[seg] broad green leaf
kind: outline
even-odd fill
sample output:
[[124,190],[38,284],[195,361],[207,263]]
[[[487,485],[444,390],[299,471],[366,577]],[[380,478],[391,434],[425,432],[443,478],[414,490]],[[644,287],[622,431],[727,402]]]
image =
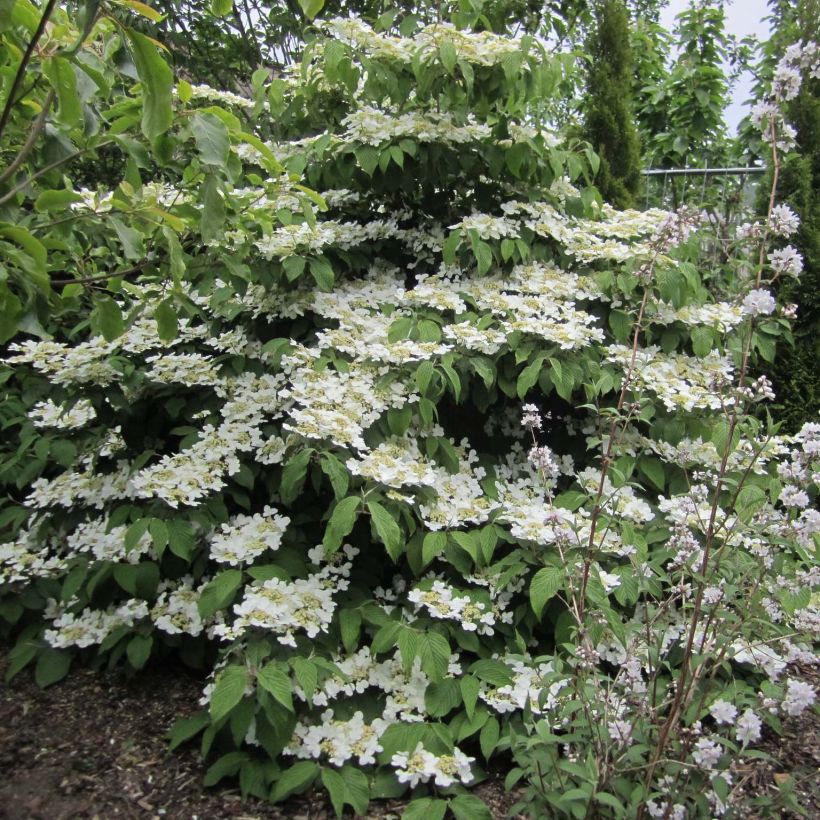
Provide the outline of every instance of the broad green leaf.
[[313,20],[322,9],[324,5],[325,0],[298,0],[299,5],[306,16],[309,20]]
[[535,614],[540,617],[546,603],[554,597],[564,584],[564,575],[562,569],[555,567],[545,567],[538,571],[533,578],[530,585],[530,603]]
[[211,10],[214,15],[218,17],[224,17],[231,13],[233,9],[233,0],[211,0]]
[[227,127],[217,116],[208,112],[198,112],[191,118],[191,127],[200,158],[203,163],[220,167],[224,167],[227,162],[230,145],[230,139]]
[[150,141],[168,131],[173,121],[172,93],[173,83],[173,72],[160,54],[156,42],[150,38],[131,29],[126,29],[126,34],[131,44],[131,48],[143,92],[142,132]]
[[66,650],[52,649],[45,649],[38,657],[35,669],[35,681],[42,689],[63,679],[67,674],[70,668],[72,659],[72,653]]
[[126,652],[129,662],[133,668],[138,670],[143,668],[150,657],[151,651],[153,644],[153,638],[149,635],[135,635],[128,644]]
[[483,727],[480,734],[479,738],[482,754],[487,761],[496,748],[500,735],[500,726],[497,718],[491,717]]
[[56,93],[58,102],[57,121],[69,126],[82,127],[83,123],[83,114],[80,98],[77,87],[77,79],[73,65],[65,57],[53,56],[43,61],[43,71]]
[[158,303],[154,311],[154,317],[157,323],[158,335],[162,341],[170,341],[177,337],[178,331],[178,316],[174,309],[172,300],[169,298]]
[[328,522],[323,540],[323,544],[328,551],[335,552],[341,546],[343,539],[353,530],[361,505],[361,498],[357,496],[349,496],[336,504]]
[[211,696],[209,709],[213,721],[218,722],[227,715],[240,702],[244,695],[249,681],[248,672],[245,666],[233,665],[225,668],[217,675],[215,685]]
[[418,653],[421,660],[422,670],[434,681],[441,680],[446,673],[449,665],[450,651],[450,646],[446,638],[437,632],[429,632],[419,636],[419,648]]
[[422,558],[423,566],[426,567],[430,562],[444,551],[447,541],[447,535],[443,532],[429,532],[425,534],[422,547]]
[[197,605],[200,615],[204,618],[208,618],[217,611],[227,606],[233,599],[235,594],[242,582],[242,571],[235,569],[230,569],[222,572],[216,576],[203,588]]
[[192,738],[210,724],[210,717],[206,711],[203,709],[190,718],[181,719],[176,721],[168,733],[169,745],[171,751],[183,743]]
[[279,778],[272,788],[270,798],[272,802],[277,802],[282,800],[294,793],[303,791],[312,784],[319,772],[318,764],[313,761],[304,760],[298,762],[280,774]]
[[292,683],[286,667],[278,662],[272,661],[257,671],[257,683],[289,711],[294,712],[292,697]]
[[448,806],[448,801],[443,799],[423,798],[414,800],[408,804],[401,816],[401,820],[443,820],[446,814]]
[[449,807],[456,820],[493,820],[493,816],[488,807],[478,796],[471,794],[461,794],[451,799],[449,803]]
[[76,202],[81,201],[82,197],[72,190],[46,190],[39,194],[35,202],[35,210],[42,213],[53,210],[61,210]]
[[399,558],[403,544],[402,531],[392,516],[382,505],[375,501],[368,501],[367,506],[377,533],[394,562]]

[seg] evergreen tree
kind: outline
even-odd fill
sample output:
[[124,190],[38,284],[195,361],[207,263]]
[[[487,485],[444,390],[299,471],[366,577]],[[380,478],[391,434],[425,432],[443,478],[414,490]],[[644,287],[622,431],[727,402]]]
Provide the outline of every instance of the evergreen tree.
[[[778,191],[778,201],[787,202],[800,217],[800,227],[791,242],[803,256],[804,268],[799,280],[789,279],[782,284],[779,295],[782,302],[798,304],[798,312],[794,327],[794,347],[778,350],[773,376],[779,407],[775,417],[782,419],[788,431],[797,431],[804,422],[816,420],[820,411],[820,369],[817,364],[820,353],[820,79],[808,79],[802,84],[800,94],[788,104],[787,117],[796,129],[796,150],[785,158],[781,170]],[[776,59],[788,44],[797,41],[807,42],[815,38],[820,26],[820,0],[800,0],[796,5],[780,2],[773,5],[773,17],[776,29],[768,49]]]
[[585,110],[585,135],[600,157],[600,168],[596,183],[604,199],[621,208],[631,207],[639,188],[640,149],[632,107],[632,56],[629,40],[629,15],[622,0],[603,0],[596,8],[596,27],[588,42],[591,63],[588,74],[588,92]]

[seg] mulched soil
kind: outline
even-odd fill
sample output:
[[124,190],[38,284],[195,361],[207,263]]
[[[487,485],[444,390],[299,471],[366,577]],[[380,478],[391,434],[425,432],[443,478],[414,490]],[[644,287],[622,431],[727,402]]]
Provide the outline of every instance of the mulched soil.
[[[0,691],[0,820],[107,820],[114,817],[141,820],[329,820],[336,817],[322,791],[299,796],[276,806],[250,798],[243,801],[238,789],[222,786],[204,790],[201,781],[208,766],[201,761],[195,743],[168,752],[166,733],[176,719],[196,712],[203,683],[180,669],[146,671],[130,679],[118,674],[77,669],[61,682],[41,691],[29,673],[22,673]],[[505,818],[513,801],[504,791],[502,779],[497,777],[479,785],[475,791],[492,808],[494,817]],[[367,817],[388,820],[401,817],[402,801],[374,802]],[[0,659],[0,675],[5,671]]]
[[[0,692],[0,820],[107,820],[111,818],[182,820],[331,820],[335,815],[321,793],[314,792],[275,806],[251,799],[243,801],[237,789],[223,786],[205,790],[201,784],[206,767],[192,744],[168,753],[165,735],[176,718],[196,711],[202,683],[180,669],[149,670],[129,680],[120,674],[75,670],[64,681],[42,691],[25,672]],[[820,718],[816,711],[785,722],[783,736],[767,735],[762,747],[773,759],[737,769],[737,777],[742,793],[750,798],[778,792],[778,782],[791,777],[798,797],[812,819],[820,816]],[[504,791],[500,775],[480,785],[475,791],[491,807],[494,818],[506,818],[513,800]],[[368,817],[386,820],[399,817],[404,804],[398,801],[375,804]],[[761,814],[749,809],[740,812],[742,818],[793,817],[789,812]],[[820,676],[803,671],[818,686]]]

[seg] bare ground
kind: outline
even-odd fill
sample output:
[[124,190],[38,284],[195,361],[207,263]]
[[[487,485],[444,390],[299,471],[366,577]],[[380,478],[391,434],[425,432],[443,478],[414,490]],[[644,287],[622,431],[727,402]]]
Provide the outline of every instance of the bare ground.
[[[129,680],[118,674],[75,670],[61,683],[40,691],[29,674],[23,673],[0,694],[0,820],[107,820],[111,818],[186,820],[328,820],[335,815],[321,792],[312,792],[276,806],[251,799],[243,801],[237,789],[224,786],[206,790],[200,785],[206,768],[193,745],[168,753],[165,735],[176,718],[196,711],[202,683],[178,669],[149,671]],[[736,770],[742,792],[749,797],[776,793],[783,783],[792,785],[809,818],[820,818],[820,718],[816,710],[785,722],[783,736],[767,735],[762,748],[773,758]],[[476,791],[487,802],[496,818],[506,818],[512,801],[504,791],[499,776],[480,785]],[[373,804],[371,817],[386,820],[401,815],[401,801]],[[761,813],[747,807],[738,816],[746,818],[791,817],[790,812]]]

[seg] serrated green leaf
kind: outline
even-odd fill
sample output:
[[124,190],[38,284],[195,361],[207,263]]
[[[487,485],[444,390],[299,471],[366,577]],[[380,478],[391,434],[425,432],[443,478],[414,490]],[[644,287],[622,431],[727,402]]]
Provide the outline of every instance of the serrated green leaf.
[[211,695],[209,709],[212,720],[218,722],[230,713],[233,708],[242,700],[249,680],[247,669],[243,666],[233,665],[225,668],[217,675],[214,687]]
[[545,567],[538,571],[533,578],[530,585],[530,603],[535,614],[540,617],[546,603],[554,597],[564,584],[564,572],[558,567]]
[[397,561],[404,545],[401,529],[389,512],[380,504],[375,501],[368,501],[367,506],[379,538],[384,544],[393,561]]
[[200,159],[205,164],[224,168],[227,162],[230,148],[230,139],[228,130],[224,122],[211,112],[197,112],[191,119],[191,128]]
[[350,496],[338,502],[334,508],[327,525],[323,540],[323,544],[327,551],[334,552],[341,546],[343,540],[353,529],[361,507],[361,498],[357,496]]
[[290,712],[294,711],[292,699],[292,683],[286,667],[278,662],[272,661],[257,671],[257,679],[259,686],[270,694],[283,706]]
[[168,131],[173,121],[172,92],[173,84],[173,73],[160,54],[155,41],[129,28],[124,31],[129,41],[143,92],[142,131],[150,141]]

